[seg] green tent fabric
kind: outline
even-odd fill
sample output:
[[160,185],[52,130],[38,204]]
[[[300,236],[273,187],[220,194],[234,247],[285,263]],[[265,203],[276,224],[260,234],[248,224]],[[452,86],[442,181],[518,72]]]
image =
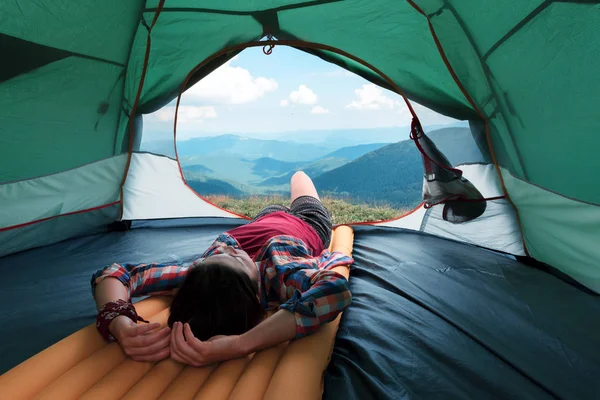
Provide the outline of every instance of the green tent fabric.
[[[525,243],[532,256],[561,270],[593,290],[600,292],[600,250],[592,243],[600,243],[600,186],[597,181],[600,121],[597,110],[600,86],[596,84],[600,52],[600,6],[597,1],[507,0],[372,0],[194,1],[182,0],[44,2],[40,0],[13,0],[0,4],[0,53],[6,61],[0,67],[0,177],[3,207],[0,216],[9,215],[26,195],[9,185],[87,166],[85,175],[108,159],[117,169],[100,184],[98,202],[65,203],[56,196],[65,186],[44,186],[46,202],[35,201],[34,212],[0,226],[0,234],[17,236],[21,225],[27,224],[29,238],[35,238],[35,218],[63,215],[82,215],[122,200],[119,192],[128,163],[119,160],[141,136],[140,115],[154,111],[174,98],[192,69],[219,50],[223,55],[197,72],[192,81],[197,81],[240,50],[225,50],[272,34],[277,39],[298,41],[296,47],[348,69],[389,90],[394,87],[365,66],[331,51],[302,48],[301,42],[319,43],[347,52],[380,70],[411,98],[443,114],[463,120],[487,120],[492,149],[508,193],[519,214]],[[95,213],[99,219],[85,222],[92,229],[120,218],[112,213]],[[48,233],[58,241],[73,234],[56,224],[56,232]],[[130,122],[137,100],[136,121]],[[29,247],[43,243],[29,240]]]

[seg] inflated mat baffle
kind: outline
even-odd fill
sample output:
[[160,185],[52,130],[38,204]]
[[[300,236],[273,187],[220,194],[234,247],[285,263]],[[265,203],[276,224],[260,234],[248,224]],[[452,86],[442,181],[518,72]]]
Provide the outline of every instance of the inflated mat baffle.
[[[0,398],[9,400],[32,399],[55,399],[59,400],[78,399],[199,399],[242,399],[246,400],[263,399],[320,399],[323,392],[323,374],[329,362],[341,314],[337,319],[325,325],[313,335],[268,349],[243,358],[200,368],[186,366],[169,359],[157,363],[139,362],[128,359],[117,343],[106,344],[97,332],[94,324],[87,326],[46,349],[0,376]],[[138,314],[151,321],[166,325],[170,298],[157,296],[135,303]],[[334,229],[330,250],[336,250],[351,256],[354,235],[351,227],[340,226]],[[349,278],[349,267],[343,266],[333,269]],[[291,377],[302,377],[302,379],[288,379]]]

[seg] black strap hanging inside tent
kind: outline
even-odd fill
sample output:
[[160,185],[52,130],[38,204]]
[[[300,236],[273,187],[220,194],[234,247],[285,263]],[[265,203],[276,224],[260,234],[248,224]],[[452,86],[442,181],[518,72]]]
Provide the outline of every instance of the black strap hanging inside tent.
[[444,220],[454,223],[460,223],[472,220],[480,216],[485,212],[487,205],[486,201],[504,198],[504,196],[485,198],[471,182],[463,176],[462,170],[452,167],[449,161],[424,132],[418,118],[412,118],[410,137],[414,142],[422,156],[424,169],[423,192],[424,208],[430,208],[436,205],[444,204],[442,215]]

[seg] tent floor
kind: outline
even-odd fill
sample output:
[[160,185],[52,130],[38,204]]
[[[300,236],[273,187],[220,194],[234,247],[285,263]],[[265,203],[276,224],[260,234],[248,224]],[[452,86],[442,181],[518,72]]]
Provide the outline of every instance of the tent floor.
[[[600,298],[583,292],[553,276],[487,250],[411,231],[358,226],[355,230],[354,259],[350,282],[354,302],[343,315],[330,365],[325,375],[325,398],[368,398],[594,398],[600,390]],[[4,372],[31,356],[94,321],[95,311],[89,280],[94,271],[112,262],[188,261],[200,255],[218,234],[239,224],[240,220],[204,219],[135,223],[132,230],[78,238],[1,258],[0,269],[5,272],[0,284],[0,371]]]

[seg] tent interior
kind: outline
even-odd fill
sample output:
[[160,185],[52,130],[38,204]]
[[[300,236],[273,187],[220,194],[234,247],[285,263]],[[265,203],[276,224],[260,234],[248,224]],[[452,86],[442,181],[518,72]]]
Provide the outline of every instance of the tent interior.
[[[595,398],[600,389],[600,190],[595,174],[600,168],[600,116],[597,110],[600,86],[595,84],[600,53],[600,4],[596,1],[388,0],[294,0],[195,2],[180,0],[43,2],[30,0],[0,4],[0,48],[6,62],[0,66],[0,267],[4,277],[0,283],[0,388],[9,386],[10,374],[46,348],[93,323],[96,313],[89,282],[93,272],[113,262],[188,262],[198,257],[219,233],[248,221],[212,204],[187,185],[178,157],[143,152],[141,146],[144,117],[179,99],[193,85],[248,47],[290,46],[341,67],[397,94],[447,116],[467,122],[482,159],[451,165],[426,136],[413,110],[411,137],[423,156],[423,204],[400,218],[355,224],[350,282],[353,301],[340,320],[327,368],[318,372],[323,398]],[[91,380],[74,399],[99,388]],[[27,398],[45,394],[44,386]],[[176,122],[172,137],[176,151]]]

